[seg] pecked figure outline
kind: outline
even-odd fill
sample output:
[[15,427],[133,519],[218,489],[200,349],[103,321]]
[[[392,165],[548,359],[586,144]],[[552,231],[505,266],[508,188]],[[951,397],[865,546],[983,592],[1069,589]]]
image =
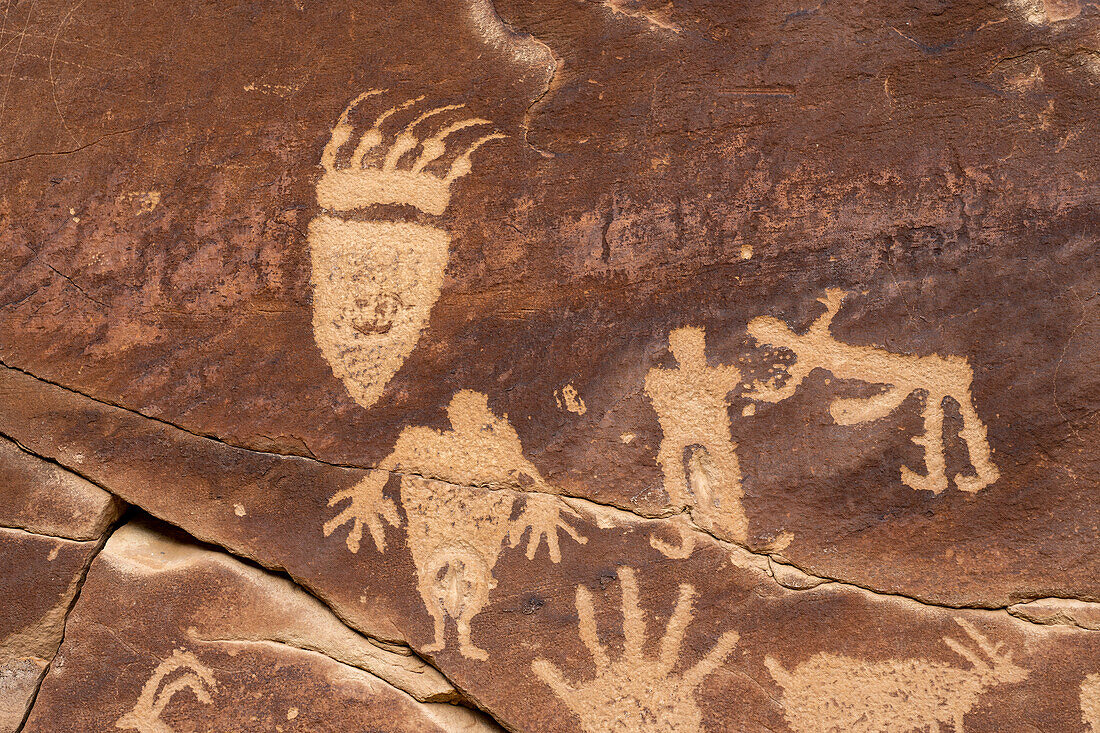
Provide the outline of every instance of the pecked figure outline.
[[[441,291],[449,254],[450,234],[439,226],[409,221],[390,221],[371,212],[378,205],[406,205],[435,218],[445,213],[450,201],[452,183],[472,171],[472,154],[487,143],[507,136],[497,131],[481,135],[467,144],[441,176],[431,171],[447,153],[447,139],[464,131],[493,124],[485,118],[460,116],[463,104],[432,106],[393,131],[392,118],[410,114],[426,97],[416,97],[392,106],[378,115],[356,144],[346,164],[338,159],[355,132],[351,117],[365,100],[384,94],[387,90],[371,89],[354,98],[339,116],[321,155],[322,174],[315,189],[321,211],[309,224],[307,236],[310,251],[314,338],[325,360],[356,402],[366,409],[374,405],[415,346]],[[431,134],[417,132],[440,119],[445,123]]]
[[[386,551],[383,520],[395,527],[402,523],[395,504],[381,493],[392,475],[400,476],[401,500],[407,523],[406,541],[417,570],[419,594],[433,623],[433,640],[423,651],[439,651],[445,648],[446,619],[454,620],[461,655],[485,661],[489,654],[471,641],[470,621],[487,605],[489,592],[497,585],[492,572],[506,542],[516,548],[529,530],[526,557],[532,561],[545,538],[551,562],[560,563],[559,529],[581,545],[587,542],[561,515],[576,513],[558,497],[532,464],[524,457],[518,435],[505,415],[498,417],[489,409],[487,395],[469,390],[459,390],[446,408],[451,429],[441,431],[421,426],[408,426],[401,432],[391,453],[359,483],[330,497],[329,506],[348,503],[322,526],[326,538],[345,525],[350,525],[345,542],[351,553],[358,553],[364,526],[368,529],[379,553]],[[511,517],[517,496],[526,491],[523,511],[514,521]]]
[[557,665],[541,657],[531,661],[532,671],[579,720],[585,733],[695,733],[702,730],[702,712],[694,698],[694,692],[704,679],[716,671],[741,640],[737,631],[725,630],[701,660],[691,667],[675,673],[685,632],[692,620],[695,591],[691,584],[681,584],[676,605],[667,623],[656,657],[645,655],[647,641],[646,614],[641,607],[634,568],[622,567],[617,572],[621,583],[621,606],[624,642],[621,656],[612,661],[598,634],[592,596],[583,585],[577,585],[575,602],[578,616],[578,633],[592,660],[595,670],[594,678],[583,681],[567,681]]
[[1002,643],[993,644],[966,619],[956,616],[955,621],[978,648],[972,650],[956,639],[944,635],[941,640],[947,647],[970,663],[969,668],[946,663],[907,658],[871,662],[821,651],[788,671],[772,656],[765,656],[764,665],[784,694],[781,702],[788,725],[796,733],[906,733],[925,730],[940,731],[942,725],[948,725],[957,733],[964,733],[964,718],[986,691],[999,685],[1021,682],[1030,676],[1030,671],[1015,664]]
[[885,390],[868,398],[839,398],[832,401],[829,410],[836,424],[849,425],[881,419],[894,411],[913,392],[924,392],[923,419],[925,432],[911,440],[924,448],[925,475],[904,466],[900,469],[901,481],[912,489],[942,493],[948,486],[944,442],[944,401],[950,397],[958,404],[963,421],[959,435],[965,442],[975,475],[955,474],[956,487],[964,492],[975,493],[995,482],[1001,474],[993,463],[986,429],[975,409],[972,396],[973,371],[966,359],[960,356],[920,356],[895,353],[869,346],[858,346],[839,341],[830,333],[830,326],[847,293],[840,289],[827,289],[824,297],[817,300],[827,307],[803,334],[796,333],[779,319],[767,316],[756,317],[749,322],[747,332],[760,343],[793,351],[797,360],[787,368],[788,379],[781,387],[759,383],[746,395],[753,400],[776,403],[791,397],[811,371],[818,368],[831,372],[837,379],[850,379],[885,386]]

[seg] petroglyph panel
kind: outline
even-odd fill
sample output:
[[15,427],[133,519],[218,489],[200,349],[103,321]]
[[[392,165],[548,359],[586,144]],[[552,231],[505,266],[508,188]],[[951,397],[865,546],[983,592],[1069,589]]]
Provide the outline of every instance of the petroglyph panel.
[[[34,731],[256,731],[492,728],[556,733],[599,729],[1084,731],[1094,728],[1100,609],[1097,256],[1100,7],[1094,0],[754,3],[689,0],[208,3],[5,0],[0,24],[0,524],[17,538],[6,575],[0,718]],[[74,581],[107,532],[112,534],[87,583]],[[150,514],[190,535],[129,523]]]

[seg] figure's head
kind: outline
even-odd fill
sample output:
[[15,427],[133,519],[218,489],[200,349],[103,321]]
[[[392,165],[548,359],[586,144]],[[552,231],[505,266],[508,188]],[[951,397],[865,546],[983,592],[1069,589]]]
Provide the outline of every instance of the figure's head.
[[695,327],[683,327],[673,330],[669,335],[669,349],[681,367],[691,364],[705,364],[705,332],[703,328]]
[[447,408],[447,414],[453,430],[460,433],[472,432],[480,429],[495,420],[487,404],[488,397],[484,394],[470,390],[460,390],[454,394]]

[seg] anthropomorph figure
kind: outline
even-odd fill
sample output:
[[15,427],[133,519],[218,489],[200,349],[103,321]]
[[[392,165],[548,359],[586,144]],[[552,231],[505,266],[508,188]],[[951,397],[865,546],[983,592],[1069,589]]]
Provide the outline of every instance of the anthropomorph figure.
[[851,379],[885,386],[883,391],[868,398],[835,399],[830,406],[830,413],[837,424],[850,425],[879,419],[891,413],[914,391],[924,394],[924,433],[912,440],[923,447],[927,472],[923,475],[903,466],[901,470],[902,481],[911,488],[939,493],[948,487],[943,439],[944,419],[943,401],[950,396],[958,405],[964,423],[959,435],[965,442],[976,475],[956,474],[955,483],[961,491],[976,492],[997,480],[999,472],[992,462],[985,426],[977,415],[971,396],[972,371],[965,358],[957,356],[919,356],[893,353],[869,346],[857,346],[838,341],[830,332],[830,326],[845,296],[843,290],[829,289],[820,301],[827,307],[804,334],[797,334],[780,320],[765,316],[749,321],[748,331],[759,343],[792,350],[797,358],[787,369],[788,377],[781,387],[757,384],[747,396],[758,401],[777,402],[791,397],[808,374],[818,368],[831,372],[837,379]]
[[[571,511],[523,455],[519,437],[505,416],[500,419],[489,410],[486,395],[464,389],[455,394],[446,410],[452,429],[440,431],[425,427],[409,427],[401,432],[391,454],[360,483],[331,497],[330,506],[346,501],[350,503],[322,528],[326,537],[343,524],[352,524],[346,541],[351,552],[357,552],[365,523],[379,551],[385,551],[383,518],[395,527],[401,523],[395,505],[381,494],[392,473],[401,476],[401,498],[408,524],[407,540],[418,574],[418,589],[434,624],[434,641],[425,651],[443,649],[446,618],[455,620],[460,652],[467,657],[486,660],[487,654],[470,640],[470,622],[486,605],[489,591],[496,585],[492,572],[506,539],[515,548],[530,529],[526,556],[531,560],[545,537],[552,562],[561,562],[557,530],[563,530],[579,543],[587,541],[562,519],[561,511]],[[516,520],[510,519],[518,492],[526,492],[524,511]]]
[[[322,174],[315,193],[323,211],[309,224],[308,239],[312,261],[313,323],[316,342],[333,371],[360,405],[370,408],[413,349],[441,291],[451,237],[442,227],[426,223],[391,220],[377,207],[404,204],[434,218],[444,213],[449,203],[452,183],[471,171],[471,156],[481,145],[505,136],[497,132],[484,133],[489,120],[462,115],[462,104],[441,105],[420,112],[421,96],[393,106],[381,113],[344,160],[342,152],[355,131],[351,116],[364,101],[384,93],[375,89],[357,96],[339,117],[321,157]],[[447,155],[447,142],[454,136],[464,147],[440,176],[429,169]]]
[[668,369],[657,367],[650,370],[645,379],[645,391],[656,411],[663,436],[656,460],[663,470],[664,485],[674,509],[690,508],[693,520],[701,527],[725,539],[741,543],[747,537],[747,522],[742,505],[741,472],[730,430],[727,396],[741,383],[741,372],[734,366],[707,366],[705,354],[705,333],[702,328],[686,327],[673,330],[669,336],[669,348],[677,363],[676,367]]

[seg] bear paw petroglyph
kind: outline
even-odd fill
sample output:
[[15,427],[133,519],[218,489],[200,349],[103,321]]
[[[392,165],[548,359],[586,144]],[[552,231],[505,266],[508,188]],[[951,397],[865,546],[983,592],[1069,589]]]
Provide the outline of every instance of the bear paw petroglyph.
[[[449,203],[452,182],[472,171],[471,155],[485,143],[505,136],[499,133],[483,134],[469,142],[441,176],[428,169],[447,154],[447,138],[490,124],[487,119],[460,116],[429,134],[419,132],[434,122],[455,118],[464,105],[440,105],[417,115],[414,110],[422,96],[385,109],[362,136],[346,165],[337,159],[355,130],[350,118],[363,101],[384,93],[374,89],[358,96],[340,115],[321,157],[322,176],[317,185],[317,201],[325,211],[311,221],[308,234],[312,263],[314,337],[330,367],[360,405],[370,408],[413,349],[440,293],[449,252],[450,235],[440,227],[368,216],[351,218],[347,215],[377,205],[408,205],[434,217],[444,213]],[[409,114],[415,115],[394,131],[389,123]]]

